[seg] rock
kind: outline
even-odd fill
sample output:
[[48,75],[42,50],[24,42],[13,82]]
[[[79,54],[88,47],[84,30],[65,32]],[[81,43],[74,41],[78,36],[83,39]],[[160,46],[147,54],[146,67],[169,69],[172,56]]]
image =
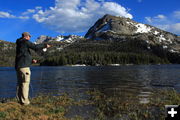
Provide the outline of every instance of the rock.
[[72,35],[66,36],[60,35],[55,37],[51,37],[43,35],[39,36],[41,37],[38,37],[35,43],[39,44],[40,43],[46,42],[53,41],[61,42],[72,43],[78,40],[78,39],[82,39],[83,37],[82,36]]
[[55,38],[51,37],[45,35],[41,35],[41,36],[37,38],[36,43],[39,44],[45,42],[47,42],[54,39]]
[[7,103],[8,101],[8,99],[4,98],[3,97],[0,101],[2,103]]
[[[148,46],[155,46],[159,45],[170,51],[180,52],[179,49],[180,51],[179,43],[180,45],[180,37],[174,34],[149,25],[136,22],[128,18],[112,16],[107,14],[97,21],[88,31],[85,36],[85,38],[97,40],[116,40],[120,41],[131,40],[141,40],[149,44]],[[162,46],[167,46],[165,47]]]

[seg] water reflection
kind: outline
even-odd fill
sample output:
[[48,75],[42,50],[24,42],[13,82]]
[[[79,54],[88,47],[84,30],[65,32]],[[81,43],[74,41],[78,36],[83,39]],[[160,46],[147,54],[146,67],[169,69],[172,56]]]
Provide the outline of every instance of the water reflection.
[[[159,89],[173,88],[180,92],[180,80],[179,82],[180,74],[180,65],[134,65],[132,66],[128,66],[110,67],[106,66],[92,67],[89,66],[85,67],[66,67],[68,66],[60,67],[32,67],[32,71],[30,95],[35,96],[40,93],[44,93],[46,94],[50,93],[54,95],[61,95],[62,93],[66,93],[75,98],[75,99],[88,98],[86,94],[87,91],[96,90],[100,91],[105,94],[109,96],[114,96],[122,98],[122,100],[126,100],[130,96],[138,97],[139,103],[146,103],[150,100],[148,96],[152,93],[154,89],[161,88]],[[1,82],[0,87],[0,97],[14,97],[15,95],[16,76],[13,68],[0,68],[0,78]]]
[[16,92],[16,86],[15,88],[16,84],[16,73],[14,69],[15,68],[5,67],[0,67],[0,83],[1,81],[0,88],[0,95],[1,99],[3,97],[14,97]]

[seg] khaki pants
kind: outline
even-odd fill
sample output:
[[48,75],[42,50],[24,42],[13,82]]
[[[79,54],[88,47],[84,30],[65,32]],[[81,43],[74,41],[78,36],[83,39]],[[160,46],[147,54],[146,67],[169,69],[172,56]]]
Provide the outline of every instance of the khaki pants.
[[24,67],[26,68],[20,68],[16,71],[17,73],[17,85],[16,96],[18,100],[18,102],[20,102],[22,104],[26,105],[30,104],[30,102],[28,98],[29,94],[29,90],[30,78],[31,72],[29,67]]

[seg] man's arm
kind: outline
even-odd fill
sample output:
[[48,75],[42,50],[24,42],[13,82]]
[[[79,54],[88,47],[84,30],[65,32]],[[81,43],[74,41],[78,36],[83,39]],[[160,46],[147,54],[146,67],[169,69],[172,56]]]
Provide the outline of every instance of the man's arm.
[[36,51],[36,50],[40,50],[44,48],[49,48],[49,45],[47,44],[35,44],[29,41],[26,41],[28,47]]

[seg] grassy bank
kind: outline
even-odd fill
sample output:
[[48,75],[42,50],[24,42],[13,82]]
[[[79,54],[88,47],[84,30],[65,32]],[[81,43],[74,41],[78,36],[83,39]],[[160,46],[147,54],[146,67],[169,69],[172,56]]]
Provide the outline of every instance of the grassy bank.
[[[10,102],[4,103],[0,103],[0,120],[88,120],[86,119],[95,120],[153,120],[157,119],[160,120],[164,120],[165,116],[165,110],[164,105],[180,104],[180,94],[172,90],[170,91],[156,91],[152,94],[150,98],[150,102],[146,104],[141,104],[137,101],[134,100],[134,97],[130,96],[129,95],[129,99],[122,101],[122,98],[120,98],[116,96],[108,96],[105,94],[101,92],[97,91],[91,91],[87,92],[88,98],[89,99],[81,100],[77,100],[73,99],[67,95],[57,96],[39,96],[31,99],[31,104],[27,106],[23,106],[17,103],[16,99],[12,99],[8,101]],[[84,118],[83,116],[75,115],[73,116],[75,117],[67,117],[68,112],[71,111],[72,107],[74,107],[93,106],[94,110],[94,115],[90,118]]]

